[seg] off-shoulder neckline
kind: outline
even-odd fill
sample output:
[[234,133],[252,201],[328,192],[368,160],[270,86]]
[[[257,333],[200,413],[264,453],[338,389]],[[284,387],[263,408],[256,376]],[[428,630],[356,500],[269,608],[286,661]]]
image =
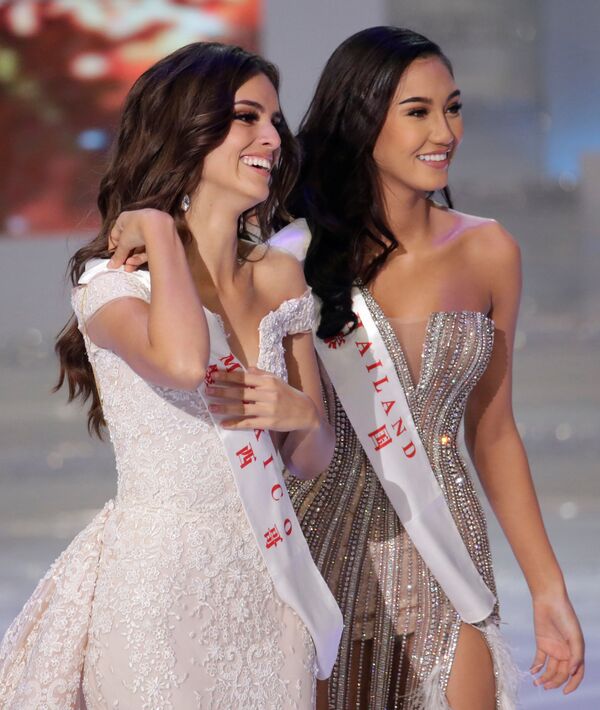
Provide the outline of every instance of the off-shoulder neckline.
[[[258,346],[257,365],[262,361],[264,354],[263,350],[265,338],[264,337],[266,327],[269,321],[277,316],[285,306],[292,303],[299,302],[312,297],[312,291],[308,287],[301,296],[293,297],[284,300],[276,307],[267,312],[261,319],[258,326]],[[220,314],[203,306],[205,312],[213,316],[228,343],[231,333],[227,332],[223,318]],[[237,354],[233,353],[238,361],[243,362]]]

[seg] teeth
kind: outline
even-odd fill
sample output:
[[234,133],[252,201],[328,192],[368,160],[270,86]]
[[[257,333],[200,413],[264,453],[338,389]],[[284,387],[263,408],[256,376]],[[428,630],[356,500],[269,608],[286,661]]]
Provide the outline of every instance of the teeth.
[[272,161],[268,159],[255,156],[243,156],[241,160],[244,164],[256,167],[260,167],[269,171],[271,170]]
[[445,161],[448,157],[448,152],[445,153],[437,154],[422,155],[418,156],[418,159],[427,162],[441,162]]

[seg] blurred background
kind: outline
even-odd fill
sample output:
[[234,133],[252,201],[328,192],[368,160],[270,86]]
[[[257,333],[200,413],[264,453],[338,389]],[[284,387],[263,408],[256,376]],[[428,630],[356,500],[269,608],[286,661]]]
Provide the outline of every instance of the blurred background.
[[[457,209],[497,218],[518,238],[523,250],[525,282],[515,364],[515,410],[527,446],[546,522],[587,637],[588,676],[578,692],[567,698],[522,684],[523,708],[600,708],[600,179],[600,3],[596,0],[238,0],[0,0],[0,635],[52,561],[116,489],[111,446],[88,438],[83,411],[76,405],[66,406],[64,393],[49,394],[57,376],[52,340],[69,315],[69,290],[63,278],[68,257],[98,226],[94,197],[124,96],[133,80],[154,61],[189,41],[223,39],[257,50],[278,64],[283,74],[282,107],[295,127],[305,110],[321,68],[332,50],[352,32],[378,23],[408,26],[439,42],[452,61],[464,98],[465,138],[450,178]],[[521,668],[527,670],[534,654],[527,588],[494,520],[489,519],[505,628]]]

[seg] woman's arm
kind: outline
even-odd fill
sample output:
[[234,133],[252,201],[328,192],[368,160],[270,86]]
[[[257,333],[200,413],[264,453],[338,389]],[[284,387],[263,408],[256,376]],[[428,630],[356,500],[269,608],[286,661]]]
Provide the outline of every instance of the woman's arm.
[[478,260],[491,285],[492,317],[495,323],[495,342],[489,366],[470,396],[465,417],[465,435],[466,443],[485,492],[523,572],[533,598],[536,627],[537,651],[532,670],[538,673],[546,664],[545,673],[535,682],[549,688],[561,685],[571,676],[564,692],[570,692],[578,686],[583,676],[583,640],[577,619],[569,601],[562,573],[551,546],[544,526],[525,451],[514,420],[512,405],[512,368],[514,339],[521,286],[520,252],[516,242],[500,226],[488,227],[483,240],[483,251]]
[[323,472],[330,464],[335,445],[335,435],[333,427],[329,424],[324,409],[321,385],[311,332],[288,336],[285,341],[286,349],[286,360],[289,384],[309,397],[315,408],[316,419],[313,428],[306,430],[295,430],[283,435],[280,445],[280,451],[287,468],[295,476],[301,478],[312,478]]
[[150,304],[136,298],[124,298],[110,301],[89,319],[86,325],[89,337],[96,345],[113,351],[129,364],[142,378],[159,385],[179,389],[195,389],[203,380],[209,353],[209,335],[204,311],[189,270],[183,246],[170,215],[156,210],[149,209],[121,213],[111,235],[111,242],[117,246],[109,264],[112,269],[123,265],[133,249],[145,248],[152,282],[151,300]]

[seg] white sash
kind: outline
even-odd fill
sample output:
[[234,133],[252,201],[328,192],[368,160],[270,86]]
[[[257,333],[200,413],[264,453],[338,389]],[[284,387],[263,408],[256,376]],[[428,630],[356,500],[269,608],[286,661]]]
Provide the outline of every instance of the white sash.
[[348,335],[322,340],[315,335],[315,346],[344,408],[381,484],[414,545],[462,619],[472,624],[489,617],[496,599],[482,579],[469,554],[453,519],[417,431],[400,381],[389,353],[360,291],[353,289],[353,309],[359,319],[359,327]]
[[[245,512],[276,590],[281,599],[296,611],[311,634],[316,650],[318,679],[326,679],[330,674],[336,659],[343,626],[343,618],[336,601],[314,562],[291,503],[282,474],[283,464],[267,430],[226,430],[219,425],[219,418],[209,412],[224,447]],[[214,314],[205,309],[209,328],[211,349],[205,382],[197,391],[207,405],[204,392],[206,384],[212,382],[212,375],[218,370],[230,372],[244,369],[231,352],[222,328]],[[107,268],[105,262],[86,271],[79,283],[86,283],[97,273]],[[150,274],[144,271],[134,273],[150,288]]]

